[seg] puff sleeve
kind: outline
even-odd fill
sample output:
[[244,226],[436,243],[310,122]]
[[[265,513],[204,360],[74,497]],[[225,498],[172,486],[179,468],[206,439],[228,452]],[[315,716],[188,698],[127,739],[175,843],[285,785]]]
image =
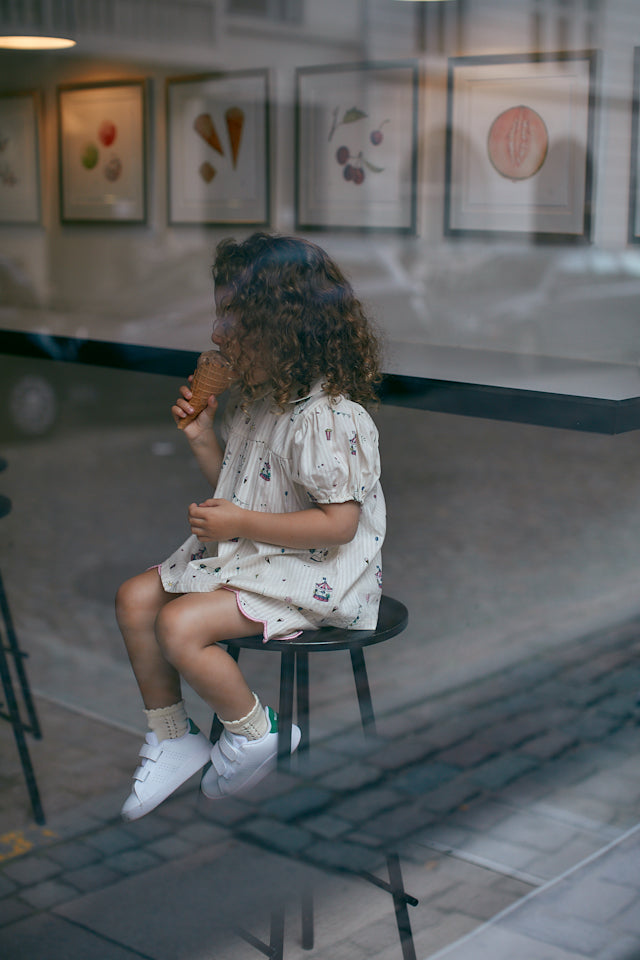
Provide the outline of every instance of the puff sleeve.
[[358,404],[346,400],[326,401],[306,412],[294,430],[290,452],[292,479],[303,488],[311,501],[321,503],[341,503],[353,500],[362,503],[378,482],[380,475],[380,463],[378,447],[378,432],[369,414]]

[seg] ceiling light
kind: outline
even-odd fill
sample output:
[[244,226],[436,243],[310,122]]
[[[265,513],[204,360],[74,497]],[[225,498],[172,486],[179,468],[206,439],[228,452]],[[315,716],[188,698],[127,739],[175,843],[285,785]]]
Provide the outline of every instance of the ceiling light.
[[12,3],[0,3],[3,8],[3,15],[0,30],[0,48],[19,50],[57,50],[75,46],[76,22],[74,0],[12,0]]

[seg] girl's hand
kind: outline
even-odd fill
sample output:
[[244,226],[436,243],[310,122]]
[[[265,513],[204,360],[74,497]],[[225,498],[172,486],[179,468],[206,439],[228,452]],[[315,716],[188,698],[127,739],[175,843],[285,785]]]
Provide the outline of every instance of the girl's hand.
[[191,531],[201,542],[232,540],[242,535],[240,528],[242,516],[247,512],[225,499],[208,499],[199,504],[194,503],[190,504],[188,514]]
[[[216,397],[210,396],[207,407],[190,423],[183,429],[189,440],[196,440],[211,428],[218,403]],[[170,410],[177,425],[188,414],[193,413],[193,409],[189,404],[192,394],[190,386],[184,385],[180,387],[180,395]],[[190,384],[193,379],[193,374],[188,378]]]

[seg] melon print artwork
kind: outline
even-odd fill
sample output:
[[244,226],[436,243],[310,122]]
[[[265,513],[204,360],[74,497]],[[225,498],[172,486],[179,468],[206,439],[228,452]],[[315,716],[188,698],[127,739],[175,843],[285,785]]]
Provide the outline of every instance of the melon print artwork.
[[513,181],[525,180],[536,174],[541,168],[546,158],[548,149],[548,133],[545,123],[536,111],[524,105],[518,105],[508,109],[497,116],[491,125],[487,141],[487,150],[490,161],[496,171],[502,176]]

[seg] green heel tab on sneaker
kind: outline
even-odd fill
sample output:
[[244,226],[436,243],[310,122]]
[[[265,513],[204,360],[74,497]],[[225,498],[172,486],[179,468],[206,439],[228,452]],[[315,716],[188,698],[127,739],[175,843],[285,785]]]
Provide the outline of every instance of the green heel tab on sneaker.
[[270,723],[270,733],[278,733],[278,716],[273,709],[268,705],[266,709],[268,719]]
[[188,732],[195,735],[199,734],[200,730],[196,724],[195,724],[191,718],[188,718],[189,728]]

